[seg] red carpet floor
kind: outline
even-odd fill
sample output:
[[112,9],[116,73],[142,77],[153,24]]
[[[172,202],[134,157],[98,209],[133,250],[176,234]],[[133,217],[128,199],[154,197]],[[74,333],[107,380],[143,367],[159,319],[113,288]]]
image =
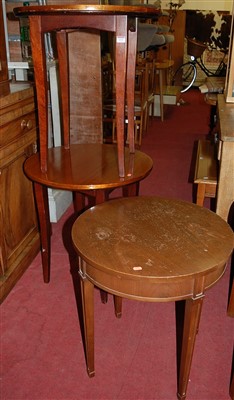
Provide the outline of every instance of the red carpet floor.
[[[2,361],[1,400],[176,400],[176,371],[175,316],[173,303],[148,303],[124,300],[122,319],[115,319],[111,295],[106,305],[101,303],[98,290],[95,299],[95,354],[96,376],[90,379],[87,375],[75,297],[68,256],[64,243],[70,238],[67,229],[71,208],[59,222],[53,225],[52,248],[52,271],[51,282],[48,286],[42,283],[41,262],[39,254],[4,302],[1,309],[1,326],[2,336],[1,343]],[[148,133],[143,140],[142,150],[149,154],[154,160],[154,167],[151,174],[141,185],[141,194],[171,197],[192,201],[192,185],[189,181],[190,171],[193,158],[194,141],[208,133],[209,115],[209,108],[197,90],[184,95],[185,105],[168,109],[164,123],[157,119],[150,124]],[[224,277],[206,294],[194,356],[187,396],[187,400],[228,400],[233,340],[233,320],[226,315],[229,274],[229,268]]]

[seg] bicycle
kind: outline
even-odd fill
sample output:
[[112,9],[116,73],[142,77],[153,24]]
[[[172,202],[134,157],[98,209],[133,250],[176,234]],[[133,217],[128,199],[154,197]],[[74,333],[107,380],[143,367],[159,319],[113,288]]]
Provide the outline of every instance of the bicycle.
[[181,80],[181,75],[183,80],[183,88],[180,93],[183,93],[187,91],[191,88],[195,81],[197,76],[197,66],[205,73],[207,77],[215,76],[220,77],[226,75],[226,65],[224,61],[227,53],[227,51],[223,49],[224,55],[218,67],[215,72],[210,71],[204,64],[202,58],[203,53],[208,47],[207,45],[194,39],[187,38],[187,52],[192,59],[184,63],[176,70],[172,79],[172,84],[175,85],[177,80]]

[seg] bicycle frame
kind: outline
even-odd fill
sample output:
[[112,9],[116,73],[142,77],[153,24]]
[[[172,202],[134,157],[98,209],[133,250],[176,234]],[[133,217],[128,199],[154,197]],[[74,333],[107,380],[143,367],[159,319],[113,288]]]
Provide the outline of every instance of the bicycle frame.
[[180,66],[176,71],[172,80],[173,86],[175,82],[180,73],[186,83],[185,87],[181,90],[181,93],[183,93],[190,89],[194,83],[197,75],[197,68],[200,67],[200,69],[204,72],[207,77],[216,76],[225,76],[225,74],[222,74],[222,70],[226,72],[226,65],[224,61],[226,55],[225,53],[216,71],[213,72],[208,69],[205,65],[200,55],[199,57],[190,56],[191,58],[190,60]]
[[202,59],[202,57],[194,58],[194,60],[193,62],[197,64],[206,75],[207,77],[216,76],[222,76],[221,74],[224,69],[225,69],[226,65],[224,62],[224,61],[226,54],[224,54],[224,55],[218,66],[218,68],[213,72],[208,69],[205,65]]

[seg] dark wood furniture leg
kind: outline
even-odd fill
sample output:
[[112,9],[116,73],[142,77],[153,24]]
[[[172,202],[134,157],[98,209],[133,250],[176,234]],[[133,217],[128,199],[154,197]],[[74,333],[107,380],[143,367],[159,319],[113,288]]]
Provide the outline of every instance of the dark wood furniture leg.
[[139,187],[140,185],[138,181],[137,183],[131,184],[123,187],[123,197],[125,197],[138,196],[139,194]]
[[82,299],[83,317],[83,324],[85,344],[85,352],[87,368],[87,372],[90,378],[95,375],[94,360],[94,286],[85,276],[83,272],[83,268],[85,268],[85,262],[79,258],[79,269],[81,288]]
[[127,71],[127,99],[128,121],[128,133],[130,153],[135,153],[135,135],[134,133],[135,129],[134,124],[134,109],[133,104],[134,106],[135,86],[135,75],[136,63],[137,41],[137,27],[136,20],[134,19],[129,23],[128,38],[128,48]]
[[76,213],[78,213],[85,209],[85,195],[83,193],[79,192],[73,192],[73,199],[74,209]]
[[124,156],[124,118],[123,118],[125,111],[125,89],[127,61],[127,36],[128,38],[127,29],[128,21],[127,17],[123,16],[117,19],[116,34],[115,38],[116,42],[115,44],[116,70],[116,97],[117,101],[116,106],[116,114],[117,136],[118,158],[119,174],[120,178],[125,176],[124,160],[123,154]]
[[187,299],[185,302],[185,308],[183,329],[183,333],[181,345],[181,352],[179,364],[178,377],[178,391],[177,396],[179,400],[185,400],[189,378],[196,336],[198,330],[201,312],[203,300],[203,295],[196,296],[198,297]]
[[114,302],[115,314],[117,318],[121,318],[122,314],[122,298],[118,296],[115,295],[114,298]]
[[50,279],[50,270],[51,248],[51,233],[52,233],[50,220],[49,211],[48,196],[47,187],[38,183],[34,182],[34,191],[39,222],[40,229],[41,243],[41,255],[42,259],[43,277],[45,283],[49,283]]

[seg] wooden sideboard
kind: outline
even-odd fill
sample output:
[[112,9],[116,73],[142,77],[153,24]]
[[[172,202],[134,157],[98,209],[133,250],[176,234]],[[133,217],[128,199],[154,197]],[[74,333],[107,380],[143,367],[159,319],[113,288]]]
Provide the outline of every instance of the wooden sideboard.
[[38,231],[37,220],[34,204],[32,185],[23,173],[23,164],[26,158],[36,150],[36,141],[37,137],[36,126],[37,126],[35,109],[34,92],[33,88],[29,84],[23,83],[21,84],[10,84],[10,91],[7,95],[0,97],[0,302],[2,302],[29,265],[39,250],[40,246],[40,240]]
[[230,208],[234,202],[234,103],[226,103],[224,95],[220,94],[218,97],[217,110],[218,120],[219,144],[218,158],[219,160],[219,176],[218,180],[217,203],[216,211],[218,215],[219,215],[227,221]]

